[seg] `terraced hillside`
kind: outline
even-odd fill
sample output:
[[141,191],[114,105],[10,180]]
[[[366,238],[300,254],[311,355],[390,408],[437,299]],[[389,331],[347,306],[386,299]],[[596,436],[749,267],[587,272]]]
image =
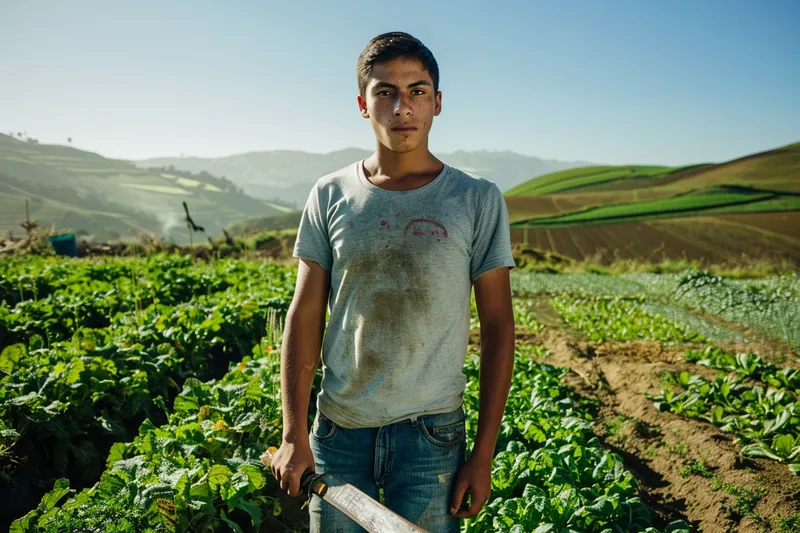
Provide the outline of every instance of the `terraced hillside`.
[[705,164],[683,167],[637,166],[596,166],[559,172],[533,179],[505,193],[514,241],[577,258],[596,257],[605,262],[618,258],[648,258],[656,260],[672,258],[704,259],[713,262],[735,262],[753,256],[778,260],[800,261],[800,145],[798,143],[718,164]]

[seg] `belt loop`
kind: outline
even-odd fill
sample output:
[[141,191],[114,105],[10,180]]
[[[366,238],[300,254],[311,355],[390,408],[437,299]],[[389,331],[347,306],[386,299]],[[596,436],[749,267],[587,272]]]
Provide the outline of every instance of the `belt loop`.
[[410,417],[411,427],[414,428],[415,428],[417,424],[418,420],[418,416],[417,415],[413,415]]

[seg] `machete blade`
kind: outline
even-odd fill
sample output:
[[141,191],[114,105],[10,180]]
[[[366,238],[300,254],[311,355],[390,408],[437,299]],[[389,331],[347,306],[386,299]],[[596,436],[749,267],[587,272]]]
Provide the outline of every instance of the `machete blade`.
[[321,497],[371,533],[430,533],[390,510],[361,491],[332,474],[322,474],[322,480],[328,486]]
[[[334,474],[326,473],[316,473],[310,468],[303,473],[300,483],[302,491],[310,495],[315,494],[338,509],[365,529],[370,533],[431,533],[403,518]],[[273,456],[277,451],[276,447],[272,446],[260,457],[262,463],[269,468]]]

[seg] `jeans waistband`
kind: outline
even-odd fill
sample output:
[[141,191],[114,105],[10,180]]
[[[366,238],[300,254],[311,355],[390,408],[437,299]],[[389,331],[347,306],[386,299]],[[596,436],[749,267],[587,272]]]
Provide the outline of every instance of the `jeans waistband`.
[[431,414],[427,413],[415,414],[400,422],[405,422],[410,423],[412,427],[415,427],[419,421],[431,418],[435,419],[437,423],[441,424],[454,423],[461,421],[465,419],[465,415],[463,403],[458,407],[450,412],[435,413]]

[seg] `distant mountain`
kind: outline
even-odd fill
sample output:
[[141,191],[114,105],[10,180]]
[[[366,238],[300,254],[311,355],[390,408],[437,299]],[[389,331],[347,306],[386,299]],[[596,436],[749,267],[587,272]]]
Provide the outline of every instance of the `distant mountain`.
[[[20,223],[24,220],[25,199],[29,198],[31,218],[41,226],[82,230],[100,240],[118,240],[130,236],[138,230],[152,233],[179,243],[186,243],[189,237],[182,202],[186,202],[195,223],[204,228],[206,236],[216,236],[230,224],[255,217],[280,214],[286,211],[285,207],[247,196],[235,183],[204,172],[188,172],[165,168],[141,168],[128,161],[105,158],[98,154],[60,145],[43,145],[34,140],[22,140],[0,133],[0,231],[7,230],[19,235],[23,233]],[[203,233],[195,233],[194,240],[205,240]]]
[[[166,157],[134,161],[138,166],[173,166],[178,169],[194,172],[205,171],[218,176],[222,176],[241,187],[246,194],[265,200],[277,200],[294,204],[295,208],[302,209],[312,185],[318,178],[354,162],[368,157],[373,152],[354,147],[323,154],[298,151],[270,151],[254,152],[218,158],[180,157]],[[501,190],[507,190],[522,182],[543,174],[592,164],[585,162],[566,162],[554,160],[546,160],[509,151],[457,151],[450,153],[440,153],[434,154],[448,164],[470,173],[482,176],[496,182]]]

